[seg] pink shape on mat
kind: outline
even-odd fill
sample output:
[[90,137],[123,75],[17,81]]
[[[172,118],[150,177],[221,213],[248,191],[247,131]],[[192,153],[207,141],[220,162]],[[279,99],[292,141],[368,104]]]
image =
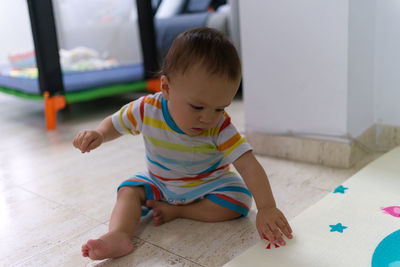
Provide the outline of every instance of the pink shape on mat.
[[400,217],[400,206],[389,206],[391,207],[382,208],[382,210],[386,213],[395,217]]
[[271,249],[271,244],[273,244],[275,248],[279,248],[280,246],[274,242],[270,242],[270,241],[263,233],[262,235],[263,239],[267,240],[268,245],[267,245],[266,249]]

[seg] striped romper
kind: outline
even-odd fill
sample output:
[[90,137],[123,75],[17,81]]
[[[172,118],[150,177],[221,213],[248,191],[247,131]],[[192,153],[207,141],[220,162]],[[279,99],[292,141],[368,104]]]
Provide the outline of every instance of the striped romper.
[[[147,171],[138,173],[121,184],[118,189],[124,186],[143,186],[146,194],[146,199],[161,200],[176,205],[188,204],[201,199],[206,198],[215,203],[242,214],[242,216],[246,216],[252,203],[252,196],[242,180],[236,173],[229,171],[230,165],[243,154],[252,149],[245,139],[240,135],[230,121],[230,117],[225,113],[216,127],[205,131],[195,136],[186,135],[175,123],[170,116],[167,106],[167,102],[163,97],[161,92],[155,94],[142,97],[125,105],[117,112],[112,115],[112,121],[115,128],[121,134],[129,133],[133,135],[142,134],[144,141],[146,152]],[[142,215],[148,214],[149,209],[143,205]]]

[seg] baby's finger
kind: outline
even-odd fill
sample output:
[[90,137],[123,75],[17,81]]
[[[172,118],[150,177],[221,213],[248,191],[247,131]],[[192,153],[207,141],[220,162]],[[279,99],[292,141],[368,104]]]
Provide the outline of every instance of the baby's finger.
[[269,237],[267,235],[266,237],[265,231],[266,233],[266,229],[264,226],[264,228],[261,226],[257,225],[257,227],[256,227],[258,232],[261,239],[268,239],[269,241]]
[[279,226],[281,230],[282,233],[287,237],[291,239],[292,238],[292,234],[290,233],[292,233],[291,229],[289,225],[285,223],[286,222],[282,219],[279,224]]
[[82,152],[87,152],[88,147],[89,145],[92,141],[92,137],[88,134],[85,132],[82,137],[82,141],[80,147]]
[[97,138],[95,139],[90,143],[88,147],[89,151],[94,149],[101,145],[102,141],[100,138]]
[[287,223],[287,227],[290,234],[294,233],[293,232],[293,231],[289,223]]
[[276,242],[275,236],[271,230],[270,227],[267,226],[263,231],[263,235],[270,241],[272,242]]
[[263,232],[258,229],[257,230],[259,235],[261,239],[266,239],[266,237]]
[[94,149],[92,146],[94,141],[93,140],[91,141],[90,142],[86,147],[85,152],[89,152],[93,149]]
[[289,223],[286,218],[286,217],[282,215],[281,219],[283,220],[285,224],[289,227],[290,232],[292,232],[292,230]]
[[287,227],[290,234],[294,233],[293,232],[290,226],[290,225],[287,220],[285,216],[284,215],[281,219],[285,222],[286,226]]
[[274,240],[276,240],[279,244],[284,245],[286,244],[284,240],[283,239],[282,234],[278,227],[276,226],[274,227],[269,227],[271,228],[271,232],[272,232],[274,236]]
[[81,141],[82,132],[79,132],[75,137],[73,141],[73,143],[74,147],[80,149],[80,145]]

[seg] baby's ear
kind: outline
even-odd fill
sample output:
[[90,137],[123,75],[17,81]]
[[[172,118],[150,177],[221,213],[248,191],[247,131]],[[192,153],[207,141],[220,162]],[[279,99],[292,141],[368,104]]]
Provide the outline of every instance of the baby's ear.
[[169,100],[169,80],[167,76],[166,75],[162,75],[161,78],[161,89],[164,99]]

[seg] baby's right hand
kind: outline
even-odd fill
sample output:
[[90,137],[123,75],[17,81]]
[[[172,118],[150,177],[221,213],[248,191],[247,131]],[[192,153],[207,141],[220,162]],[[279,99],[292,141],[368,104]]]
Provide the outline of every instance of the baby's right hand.
[[94,130],[83,130],[76,135],[73,141],[73,145],[78,149],[80,149],[82,153],[89,152],[94,149],[101,145],[104,139],[103,135],[98,131]]

